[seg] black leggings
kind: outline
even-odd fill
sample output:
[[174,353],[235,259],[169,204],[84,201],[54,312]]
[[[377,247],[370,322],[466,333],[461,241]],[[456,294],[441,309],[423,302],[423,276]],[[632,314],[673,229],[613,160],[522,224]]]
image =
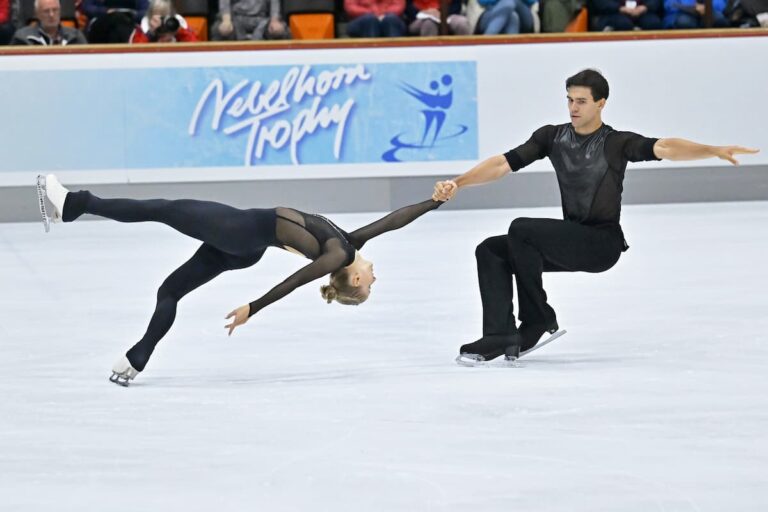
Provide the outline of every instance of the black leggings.
[[517,329],[513,305],[513,274],[517,285],[520,322],[528,324],[542,324],[549,325],[556,320],[555,312],[547,302],[547,295],[543,288],[542,273],[564,271],[602,272],[609,269],[617,262],[624,247],[623,235],[619,227],[592,227],[565,220],[518,218],[511,223],[508,234],[489,238],[479,244],[476,250],[478,276],[483,310],[483,336],[513,334]]
[[132,366],[140,372],[144,369],[156,345],[169,330],[175,319],[177,304],[182,297],[211,280],[224,271],[249,267],[259,261],[267,248],[275,243],[275,209],[254,209],[242,210],[214,202],[191,200],[163,200],[101,199],[86,191],[67,194],[62,220],[70,223],[85,212],[122,222],[160,222],[203,243],[192,257],[167,277],[158,290],[156,308],[145,334],[126,354]]

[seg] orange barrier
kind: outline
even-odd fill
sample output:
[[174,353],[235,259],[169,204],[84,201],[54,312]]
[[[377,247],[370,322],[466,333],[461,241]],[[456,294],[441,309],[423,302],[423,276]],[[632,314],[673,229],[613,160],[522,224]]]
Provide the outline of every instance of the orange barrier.
[[198,41],[208,41],[208,21],[205,17],[197,16],[190,16],[184,18],[187,22],[189,30],[190,30],[196,34]]
[[565,32],[588,32],[588,11],[586,7],[583,7],[579,12],[574,19],[573,18],[566,27]]
[[292,14],[289,19],[291,35],[293,39],[307,40],[310,39],[334,39],[334,19],[333,14],[323,13],[321,14]]

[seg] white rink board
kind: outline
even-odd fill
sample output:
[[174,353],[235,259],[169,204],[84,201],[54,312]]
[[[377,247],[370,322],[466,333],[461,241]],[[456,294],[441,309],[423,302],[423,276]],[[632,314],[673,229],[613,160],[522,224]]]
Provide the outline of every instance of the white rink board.
[[[568,122],[564,85],[566,77],[589,66],[599,69],[608,77],[612,92],[603,119],[613,127],[655,137],[682,137],[710,144],[736,144],[766,148],[764,123],[768,116],[768,102],[764,101],[768,66],[754,64],[768,61],[768,37],[726,38],[465,46],[315,50],[121,54],[119,60],[110,54],[3,57],[3,71],[28,73],[31,81],[39,71],[106,70],[199,69],[232,66],[275,66],[365,63],[371,65],[416,62],[436,63],[454,61],[476,63],[477,159],[504,152],[522,142],[540,125]],[[463,160],[387,163],[335,163],[291,165],[177,167],[145,165],[141,167],[58,171],[64,181],[82,183],[108,183],[416,176],[461,173],[477,160]],[[7,124],[8,135],[28,140],[57,136],[57,125],[38,125],[21,134],[15,124]],[[0,172],[0,186],[25,185],[37,171],[45,171],[44,165],[33,170]],[[33,119],[46,117],[35,98],[26,96],[23,90],[9,96]],[[697,163],[668,161],[636,164],[641,167],[689,167]],[[768,150],[744,160],[745,165],[768,165]],[[78,124],[91,122],[86,115],[66,120],[67,130],[78,130]],[[547,159],[531,165],[530,170],[551,170]],[[98,146],[99,140],[88,140],[80,151],[87,158],[87,146]],[[124,153],[143,151],[127,142]],[[64,94],[60,99],[62,106],[73,100]],[[32,162],[41,151],[27,151]],[[715,160],[706,165],[728,165]],[[137,104],[135,109],[148,109],[147,105]],[[11,152],[21,145],[8,145]]]

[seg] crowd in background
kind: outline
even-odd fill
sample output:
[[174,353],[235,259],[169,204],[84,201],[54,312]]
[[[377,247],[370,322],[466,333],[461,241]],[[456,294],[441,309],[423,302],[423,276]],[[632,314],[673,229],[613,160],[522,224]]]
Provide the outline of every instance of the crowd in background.
[[[566,31],[579,15],[585,20],[580,30],[616,31],[741,27],[768,27],[768,0],[711,0],[710,7],[698,0],[588,0],[584,3],[580,0],[449,0],[441,13],[441,0],[327,0],[331,6],[322,8],[331,21],[330,37],[361,37],[365,38],[452,35],[489,35]],[[0,44],[27,45],[62,45],[96,43],[159,43],[232,40],[238,41],[288,39],[293,37],[290,17],[318,12],[318,0],[196,0],[108,0],[0,0]],[[189,16],[204,21],[190,26]],[[285,16],[285,1],[291,3],[289,16]]]

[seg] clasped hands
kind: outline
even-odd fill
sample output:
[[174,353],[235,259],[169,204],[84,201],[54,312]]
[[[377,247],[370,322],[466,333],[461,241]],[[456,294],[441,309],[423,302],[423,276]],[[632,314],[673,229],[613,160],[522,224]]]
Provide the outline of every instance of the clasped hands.
[[447,201],[453,198],[458,190],[457,184],[452,180],[445,180],[445,181],[436,182],[432,198],[435,201]]

